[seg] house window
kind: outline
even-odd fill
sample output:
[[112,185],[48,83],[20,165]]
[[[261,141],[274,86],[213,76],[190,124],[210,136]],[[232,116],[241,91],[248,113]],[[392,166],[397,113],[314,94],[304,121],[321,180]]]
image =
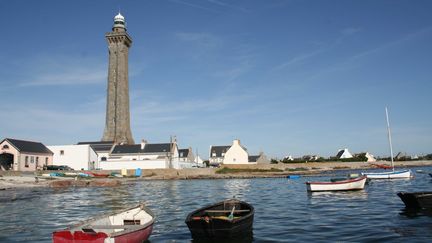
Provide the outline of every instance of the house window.
[[225,153],[221,153],[221,156],[225,156]]
[[48,157],[46,157],[45,160],[45,165],[48,165]]
[[64,150],[60,150],[60,155],[64,155]]
[[216,153],[212,153],[212,157],[216,157]]
[[107,161],[107,158],[105,157],[101,157],[101,161]]
[[33,165],[34,161],[34,157],[32,155],[30,158],[30,161]]
[[28,156],[25,156],[25,167],[29,167],[29,163]]
[[233,162],[236,162],[236,158],[233,158]]
[[8,149],[9,147],[9,146],[5,144],[3,147],[3,149]]
[[39,157],[36,157],[36,170],[39,166]]

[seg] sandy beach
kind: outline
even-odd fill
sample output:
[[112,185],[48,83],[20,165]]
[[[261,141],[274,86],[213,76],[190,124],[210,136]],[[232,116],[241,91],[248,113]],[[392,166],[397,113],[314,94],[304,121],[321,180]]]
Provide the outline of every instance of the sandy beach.
[[[0,190],[8,190],[20,188],[43,187],[93,186],[115,186],[137,180],[164,180],[187,179],[215,179],[238,178],[254,178],[277,177],[284,177],[292,174],[313,176],[324,172],[340,170],[364,170],[373,168],[377,168],[376,164],[390,165],[390,162],[376,162],[372,163],[364,162],[311,162],[307,163],[271,164],[249,165],[234,165],[224,166],[220,168],[200,168],[176,170],[177,169],[156,169],[142,170],[142,177],[133,177],[134,171],[128,171],[129,176],[121,178],[67,178],[49,179],[40,177],[38,172],[6,172],[2,171],[0,174]],[[395,167],[400,168],[428,166],[432,166],[432,161],[404,161],[402,162],[395,162]],[[225,173],[217,173],[224,168],[232,169]]]

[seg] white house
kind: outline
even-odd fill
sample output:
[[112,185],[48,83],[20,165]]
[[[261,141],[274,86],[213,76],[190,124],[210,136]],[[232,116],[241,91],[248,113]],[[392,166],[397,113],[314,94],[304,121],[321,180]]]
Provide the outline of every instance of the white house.
[[369,152],[365,152],[364,155],[367,159],[367,162],[376,162],[376,157],[375,159],[374,155],[370,154]]
[[349,152],[347,148],[339,150],[336,156],[338,159],[342,159],[353,158],[353,155]]
[[223,163],[225,155],[227,151],[231,146],[211,146],[210,149],[209,161],[210,165],[219,165]]
[[247,149],[240,145],[240,140],[236,139],[235,139],[230,147],[225,154],[224,161],[223,159],[223,164],[248,164],[249,162]]
[[47,146],[54,154],[53,159],[53,165],[66,165],[76,170],[93,170],[99,167],[98,162],[98,156],[90,144],[80,144],[78,145],[59,145]]
[[151,144],[144,140],[142,140],[141,144],[125,145],[115,145],[112,149],[106,161],[101,161],[100,164],[101,168],[105,170],[131,169],[135,169],[139,168],[144,169],[173,168],[180,169],[179,160],[179,154],[177,145],[175,141],[171,143],[163,143]]
[[210,152],[209,161],[210,165],[231,164],[256,164],[271,163],[262,152],[258,155],[253,155],[249,156],[246,148],[240,144],[240,140],[235,138],[231,146],[210,146]]

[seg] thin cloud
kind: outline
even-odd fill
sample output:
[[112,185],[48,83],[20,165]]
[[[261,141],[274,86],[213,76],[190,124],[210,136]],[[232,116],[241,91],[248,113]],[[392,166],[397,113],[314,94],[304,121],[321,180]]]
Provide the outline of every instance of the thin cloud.
[[301,54],[293,57],[287,61],[272,68],[271,71],[277,71],[288,68],[292,66],[293,66],[305,63],[308,60],[320,54],[330,50],[343,43],[344,39],[361,31],[361,29],[359,28],[353,27],[350,27],[343,29],[339,32],[341,33],[338,38],[336,38],[333,42],[328,44],[329,45],[324,46],[322,42],[317,41],[313,41],[312,44],[321,46],[319,49],[306,53]]
[[215,13],[219,13],[219,11],[213,10],[215,9],[205,7],[201,5],[194,4],[186,1],[178,0],[171,0],[171,2],[172,2],[183,5],[194,8],[208,11]]
[[221,7],[225,7],[230,8],[235,10],[239,10],[245,12],[249,12],[249,10],[229,4],[219,0],[206,0],[210,3],[221,6]]
[[82,85],[97,84],[105,82],[107,78],[107,74],[106,70],[95,70],[90,68],[86,70],[80,68],[76,69],[70,69],[65,71],[61,73],[51,73],[38,75],[40,76],[33,79],[35,80],[20,82],[19,86],[25,87],[34,86],[52,86],[75,85]]
[[431,26],[424,28],[415,32],[410,33],[398,39],[384,44],[375,48],[373,48],[357,54],[351,57],[350,60],[354,60],[362,58],[387,49],[400,45],[412,40],[416,39],[421,36],[429,33],[432,32],[432,26]]
[[198,44],[202,46],[211,47],[215,47],[219,45],[220,45],[221,41],[220,39],[213,35],[209,33],[205,33],[199,32],[201,33],[189,32],[178,32],[175,34],[178,39],[185,42],[193,42]]

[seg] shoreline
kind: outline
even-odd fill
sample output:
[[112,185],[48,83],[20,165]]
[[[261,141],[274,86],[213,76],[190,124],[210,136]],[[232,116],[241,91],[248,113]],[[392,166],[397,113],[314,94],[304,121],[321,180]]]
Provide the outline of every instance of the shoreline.
[[[179,170],[175,169],[143,169],[141,177],[134,177],[130,176],[121,178],[116,177],[102,178],[70,178],[46,179],[38,177],[36,172],[7,172],[3,171],[0,175],[0,191],[10,190],[24,188],[49,187],[57,188],[74,186],[77,187],[112,187],[137,181],[148,180],[184,180],[207,179],[237,179],[260,178],[284,178],[289,175],[318,176],[322,173],[326,172],[345,170],[361,170],[378,169],[375,164],[389,165],[389,162],[311,162],[307,163],[269,164],[245,165],[225,165],[220,168],[205,168],[183,169]],[[395,162],[395,168],[404,168],[428,166],[432,166],[432,161],[402,161],[400,162]],[[224,168],[228,168],[228,173],[220,174],[216,172]],[[129,171],[128,175],[133,175],[133,171]],[[97,171],[100,172],[109,172],[107,171]]]

